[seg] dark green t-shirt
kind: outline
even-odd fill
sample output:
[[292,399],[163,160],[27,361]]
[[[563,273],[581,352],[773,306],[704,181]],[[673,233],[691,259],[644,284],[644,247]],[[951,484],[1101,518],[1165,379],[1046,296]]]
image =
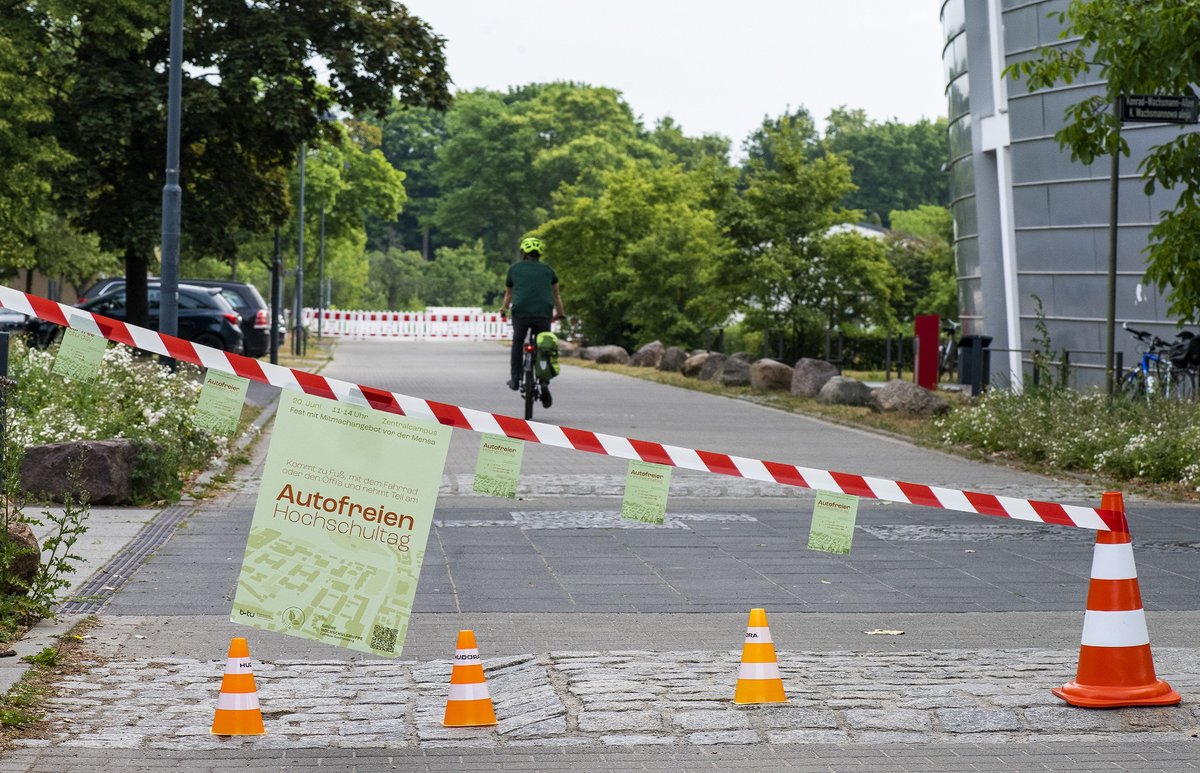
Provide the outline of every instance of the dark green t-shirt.
[[549,265],[537,260],[522,260],[510,266],[506,279],[506,287],[512,288],[511,312],[513,317],[531,317],[552,318],[554,311],[553,287],[558,281],[556,274]]

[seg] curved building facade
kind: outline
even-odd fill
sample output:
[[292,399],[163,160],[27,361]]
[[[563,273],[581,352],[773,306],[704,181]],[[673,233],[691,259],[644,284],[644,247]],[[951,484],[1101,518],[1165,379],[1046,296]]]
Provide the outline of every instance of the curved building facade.
[[[1072,39],[1062,40],[1057,14],[1067,9],[1068,0],[945,0],[941,8],[949,124],[951,204],[954,220],[960,315],[965,333],[991,336],[993,384],[1018,386],[1029,373],[1031,353],[1035,348],[1038,299],[1054,349],[1070,351],[1078,385],[1103,384],[1107,323],[1111,162],[1105,158],[1083,166],[1054,140],[1068,107],[1104,90],[1095,75],[1031,93],[1023,83],[1002,77],[1005,66],[1033,57],[1042,46],[1074,46]],[[1122,130],[1132,154],[1119,160],[1115,347],[1129,364],[1135,355],[1134,339],[1119,329],[1122,321],[1170,339],[1176,330],[1164,297],[1142,281],[1148,235],[1160,212],[1173,208],[1177,195],[1164,190],[1147,197],[1137,167],[1150,148],[1176,137],[1182,127],[1156,124],[1126,124]]]

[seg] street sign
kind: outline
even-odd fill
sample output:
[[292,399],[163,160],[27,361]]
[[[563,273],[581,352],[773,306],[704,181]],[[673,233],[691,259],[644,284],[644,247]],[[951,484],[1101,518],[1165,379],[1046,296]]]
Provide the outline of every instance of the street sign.
[[1194,96],[1180,95],[1127,95],[1121,99],[1121,118],[1123,122],[1140,122],[1185,124],[1198,122],[1198,101]]

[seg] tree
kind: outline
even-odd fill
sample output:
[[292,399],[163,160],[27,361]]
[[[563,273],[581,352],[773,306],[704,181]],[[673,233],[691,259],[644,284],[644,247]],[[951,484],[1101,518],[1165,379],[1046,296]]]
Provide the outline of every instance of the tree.
[[947,126],[944,118],[933,121],[923,119],[914,124],[904,124],[894,121],[879,123],[869,120],[864,111],[847,109],[843,106],[832,111],[828,119],[823,145],[827,150],[843,157],[852,166],[852,179],[856,186],[841,203],[848,208],[864,210],[873,221],[888,227],[888,213],[894,210],[906,210],[925,204],[945,205],[948,201],[948,185],[942,167],[948,159]]
[[404,251],[394,248],[381,252],[372,252],[367,255],[370,268],[370,286],[378,298],[377,303],[387,310],[406,310],[420,308],[424,303],[422,291],[423,281],[423,269],[427,261],[417,251]]
[[[441,39],[393,0],[331,0],[315,5],[272,0],[250,3],[233,0],[199,0],[187,4],[180,181],[184,187],[184,249],[190,253],[234,258],[238,228],[262,233],[288,216],[286,173],[302,144],[335,137],[321,117],[336,105],[358,114],[384,112],[396,94],[405,102],[443,108],[449,102]],[[98,234],[103,248],[124,254],[131,321],[145,320],[146,274],[159,238],[162,170],[164,166],[169,4],[144,0],[7,0],[4,13],[21,21],[40,54],[37,64],[50,94],[57,140],[74,157],[57,178],[55,190],[81,228]],[[330,83],[322,84],[314,62],[325,61]]]
[[487,268],[485,255],[481,242],[477,242],[456,248],[442,247],[436,252],[435,259],[422,265],[421,299],[428,305],[472,307],[490,305],[495,297],[502,292],[502,278],[494,271]]
[[903,291],[896,295],[893,307],[897,321],[904,323],[910,323],[916,314],[936,313],[944,318],[955,319],[958,315],[957,283],[952,244],[953,234],[953,218],[947,208],[930,205],[923,205],[915,209],[892,211],[889,215],[893,230],[886,242],[888,259],[903,282]]
[[431,259],[436,248],[446,241],[434,231],[434,217],[441,194],[433,169],[439,147],[447,141],[446,115],[443,111],[409,106],[396,102],[379,123],[381,134],[381,149],[390,164],[406,174],[405,186],[411,202],[396,220],[368,217],[368,247],[374,249],[389,250],[394,247],[402,249],[419,249],[426,260]]
[[[1070,82],[1096,69],[1105,83],[1103,92],[1087,98],[1068,108],[1066,125],[1054,135],[1062,147],[1070,149],[1072,158],[1089,165],[1097,158],[1117,152],[1129,156],[1129,146],[1120,136],[1118,118],[1111,109],[1118,97],[1129,94],[1182,95],[1198,96],[1194,85],[1200,82],[1200,61],[1195,42],[1200,39],[1200,0],[1144,0],[1134,3],[1117,0],[1073,0],[1065,11],[1056,15],[1064,28],[1059,37],[1075,42],[1069,47],[1043,47],[1036,57],[1011,65],[1005,73],[1025,80],[1030,91]],[[1139,165],[1149,194],[1159,186],[1180,191],[1174,208],[1160,213],[1158,222],[1150,231],[1145,278],[1161,290],[1168,289],[1170,312],[1184,323],[1200,321],[1200,132],[1182,132],[1170,141],[1151,149]]]

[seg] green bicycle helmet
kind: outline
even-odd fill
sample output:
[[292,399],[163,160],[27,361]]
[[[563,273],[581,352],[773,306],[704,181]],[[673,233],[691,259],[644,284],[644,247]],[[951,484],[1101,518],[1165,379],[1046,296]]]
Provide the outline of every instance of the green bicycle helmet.
[[544,244],[541,239],[534,237],[525,237],[520,244],[520,250],[524,253],[537,253],[540,255],[544,249]]

